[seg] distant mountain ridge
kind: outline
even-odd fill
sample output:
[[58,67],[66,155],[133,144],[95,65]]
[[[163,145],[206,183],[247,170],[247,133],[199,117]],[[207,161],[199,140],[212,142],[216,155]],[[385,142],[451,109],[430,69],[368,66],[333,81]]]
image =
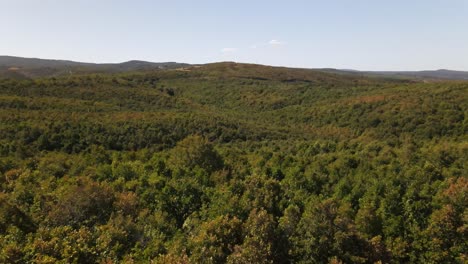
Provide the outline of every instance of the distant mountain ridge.
[[[58,60],[31,58],[9,56],[0,56],[0,78],[25,79],[45,77],[50,77],[71,74],[102,73],[113,73],[139,71],[146,71],[172,69],[187,68],[185,67],[196,66],[187,63],[165,62],[157,63],[137,60],[133,60],[121,63],[92,63],[78,62],[66,60]],[[357,75],[372,77],[423,80],[468,80],[468,71],[456,71],[443,69],[431,71],[361,71],[349,69],[300,69],[306,71],[318,71],[338,74]],[[269,67],[279,69],[287,69],[280,67]],[[269,66],[255,65],[259,67],[267,67]],[[213,64],[205,64],[207,66]],[[255,67],[250,68],[255,69]]]
[[36,58],[28,58],[9,56],[0,56],[0,77],[13,78],[32,78],[58,76],[60,75],[78,73],[76,74],[95,73],[111,73],[135,71],[160,70],[163,69],[175,69],[190,66],[189,64],[172,62],[155,63],[151,62],[134,60],[121,63],[104,63],[100,64],[96,63],[88,63],[63,60],[40,59]]
[[456,71],[452,70],[440,69],[441,70],[428,71],[430,70],[420,71],[386,71],[376,72],[372,71],[368,72],[363,72],[372,75],[380,75],[390,77],[407,77],[419,79],[440,79],[463,80],[468,80],[468,72],[464,71]]
[[438,70],[411,71],[362,71],[347,69],[320,69],[323,71],[333,73],[342,74],[359,75],[371,77],[378,77],[391,78],[404,79],[427,80],[468,80],[468,71],[458,71],[442,69]]

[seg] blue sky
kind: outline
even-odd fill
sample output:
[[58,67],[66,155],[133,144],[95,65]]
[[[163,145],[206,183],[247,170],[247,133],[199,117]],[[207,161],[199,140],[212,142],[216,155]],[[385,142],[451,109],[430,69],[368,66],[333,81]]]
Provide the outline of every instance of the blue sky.
[[258,0],[193,0],[189,1],[175,0],[155,1],[137,0],[0,0],[0,55],[64,59],[92,62],[119,62],[136,59],[160,62],[171,61],[194,63],[203,63],[219,61],[231,61],[311,68],[327,67],[366,70],[417,70],[442,68],[468,71],[468,0],[307,0],[270,1]]

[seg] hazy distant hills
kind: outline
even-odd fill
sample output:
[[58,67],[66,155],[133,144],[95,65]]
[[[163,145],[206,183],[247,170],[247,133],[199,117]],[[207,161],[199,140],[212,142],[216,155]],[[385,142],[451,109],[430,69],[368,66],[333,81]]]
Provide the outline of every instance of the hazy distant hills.
[[347,73],[356,74],[362,74],[370,76],[377,76],[396,78],[404,78],[430,80],[446,79],[449,80],[468,80],[468,72],[464,71],[457,71],[441,69],[440,70],[428,71],[364,71],[342,70],[342,71]]
[[464,80],[468,80],[468,72],[464,71],[457,71],[441,69],[442,70],[430,71],[420,71],[398,72],[376,72],[376,74],[384,75],[389,76],[393,76],[412,77],[426,79],[426,78],[445,79]]
[[71,74],[100,73],[111,73],[137,71],[143,71],[179,68],[189,66],[189,64],[171,62],[155,63],[143,61],[138,61],[134,60],[121,63],[108,63],[104,64],[86,63],[63,60],[54,60],[31,58],[27,58],[8,56],[0,56],[0,77],[7,78],[13,78],[17,79],[26,78],[32,78],[58,76],[62,75]]
[[[183,63],[169,62],[155,63],[151,62],[134,60],[121,63],[107,63],[101,64],[77,62],[73,61],[15,57],[11,56],[0,56],[0,78],[25,79],[33,78],[92,73],[113,73],[139,71],[146,71],[185,68],[193,65]],[[313,72],[326,72],[339,74],[404,79],[427,80],[468,80],[468,72],[462,71],[443,70],[427,71],[363,71],[349,70],[327,69],[296,69],[310,74]],[[252,66],[246,68],[252,70],[247,74],[252,75],[261,68]],[[263,69],[276,69],[280,75],[282,70],[287,68],[271,67],[264,66]]]

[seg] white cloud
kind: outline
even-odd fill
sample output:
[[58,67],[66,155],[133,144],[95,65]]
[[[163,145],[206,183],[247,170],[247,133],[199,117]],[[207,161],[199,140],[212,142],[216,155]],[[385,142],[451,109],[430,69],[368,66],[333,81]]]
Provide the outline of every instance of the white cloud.
[[259,43],[254,44],[250,46],[250,49],[253,49],[266,48],[270,46],[282,46],[287,44],[288,43],[278,40],[274,39],[267,42]]
[[235,48],[224,48],[220,51],[223,53],[232,53],[237,51],[239,49]]
[[274,40],[270,40],[268,44],[272,46],[277,46],[284,45],[285,43],[281,41],[273,39]]

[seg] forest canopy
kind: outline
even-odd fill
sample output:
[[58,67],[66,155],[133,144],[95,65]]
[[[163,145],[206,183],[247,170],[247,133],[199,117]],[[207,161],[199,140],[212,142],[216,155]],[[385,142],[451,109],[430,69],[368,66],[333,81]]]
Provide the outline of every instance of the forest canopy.
[[0,262],[7,263],[293,263],[466,263],[468,259],[468,181],[467,177],[468,151],[467,131],[468,81],[427,81],[381,78],[303,70],[228,63],[198,67],[129,73],[87,74],[22,80],[0,79]]

